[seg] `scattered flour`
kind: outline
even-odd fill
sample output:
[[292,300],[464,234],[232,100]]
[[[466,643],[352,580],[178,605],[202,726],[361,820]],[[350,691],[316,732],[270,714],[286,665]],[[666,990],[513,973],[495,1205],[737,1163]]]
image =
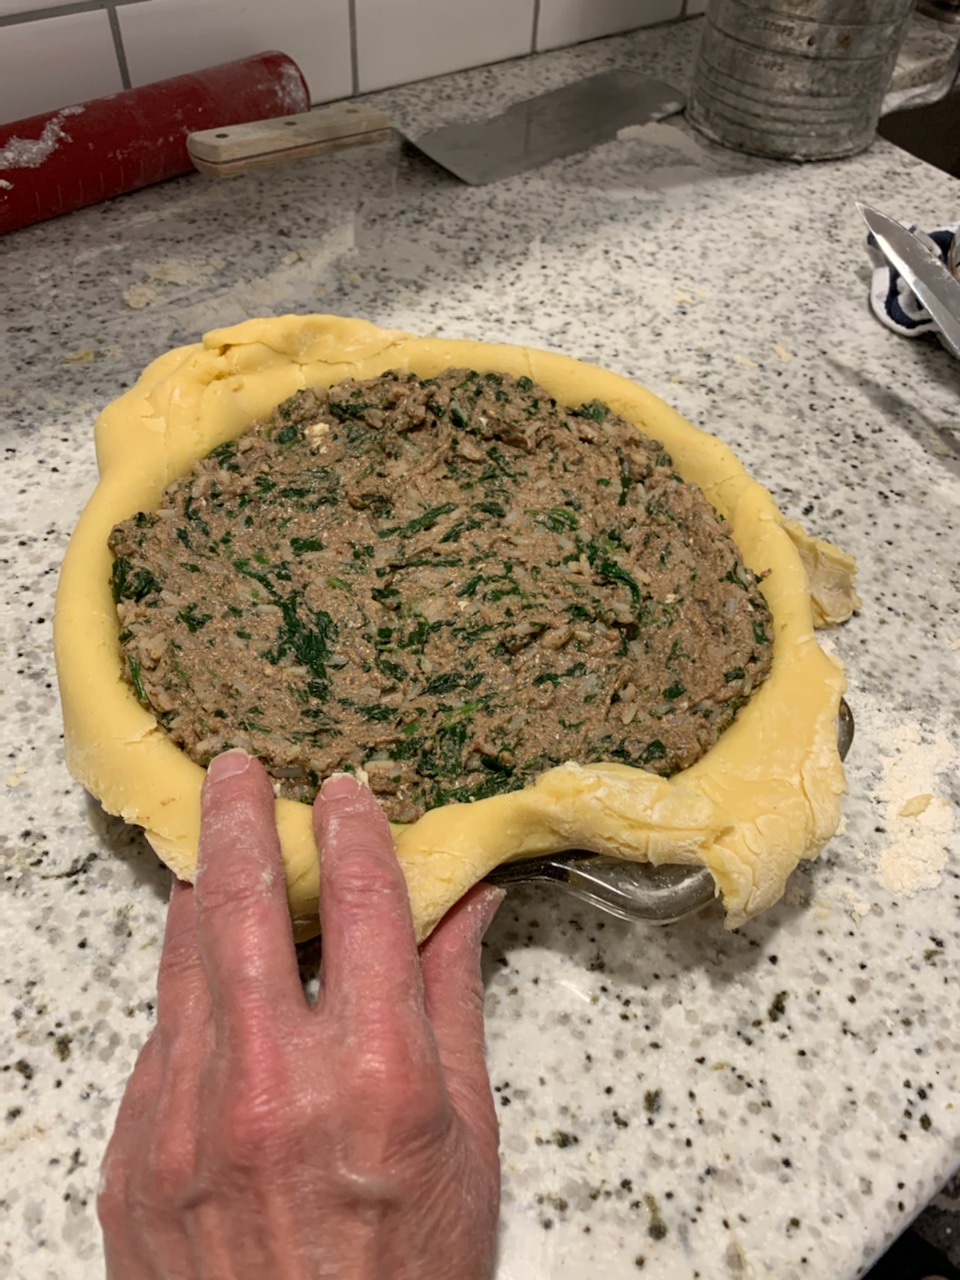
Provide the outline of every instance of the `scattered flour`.
[[154,286],[141,283],[130,286],[123,293],[124,302],[132,309],[140,310],[163,301],[163,294]]
[[872,903],[862,898],[862,897],[853,886],[839,884],[832,887],[827,901],[829,905],[847,911],[855,923],[859,924],[860,920],[871,913]]
[[658,121],[650,121],[644,124],[625,126],[616,133],[617,140],[622,141],[640,140],[652,146],[665,148],[678,153],[687,159],[700,163],[703,158],[703,150],[694,138],[673,125]]
[[302,76],[299,70],[292,62],[280,64],[279,71],[279,81],[278,88],[280,107],[277,114],[292,114],[308,111],[310,106],[309,97],[305,90]]
[[352,216],[333,228],[312,245],[300,247],[297,261],[289,263],[281,258],[281,264],[267,274],[250,281],[241,281],[215,296],[179,309],[179,318],[185,328],[200,331],[235,323],[250,317],[266,315],[278,307],[288,310],[302,300],[305,304],[313,295],[322,296],[323,286],[317,282],[340,265],[355,249],[357,241],[356,216]]
[[189,258],[172,258],[147,269],[147,280],[128,287],[122,295],[127,306],[138,310],[166,301],[170,295],[169,286],[176,288],[194,284],[198,281],[212,276],[226,265],[225,260],[218,256],[207,258],[194,256]]
[[953,801],[945,794],[945,779],[957,770],[956,750],[944,731],[937,732],[926,741],[922,739],[919,724],[909,723],[894,729],[890,741],[891,751],[881,753],[882,776],[873,796],[883,807],[887,836],[893,840],[880,852],[876,872],[882,885],[891,893],[911,895],[920,890],[938,887],[948,856],[948,847],[955,820]]
[[149,278],[159,284],[186,285],[193,283],[197,277],[209,277],[226,265],[224,260],[217,255],[208,259],[194,257],[185,259],[173,258],[147,270]]
[[[63,125],[65,118],[82,114],[84,110],[84,106],[70,106],[59,111],[47,121],[39,138],[29,139],[12,136],[0,151],[0,169],[29,168],[38,168],[56,151],[62,142],[71,140]],[[4,182],[5,186],[12,185]]]

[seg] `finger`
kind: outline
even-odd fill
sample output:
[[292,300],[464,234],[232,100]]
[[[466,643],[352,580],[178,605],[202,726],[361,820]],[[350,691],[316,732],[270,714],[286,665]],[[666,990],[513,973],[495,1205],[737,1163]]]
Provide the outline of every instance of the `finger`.
[[157,1024],[139,1057],[124,1094],[113,1135],[103,1162],[97,1208],[103,1228],[108,1278],[132,1276],[147,1280],[160,1273],[148,1259],[163,1257],[168,1274],[186,1275],[187,1256],[176,1219],[175,1206],[179,1188],[192,1172],[197,1121],[195,1078],[210,1038],[210,998],[199,950],[193,888],[175,878],[172,884],[157,984]]
[[126,1084],[117,1113],[112,1143],[122,1138],[129,1142],[131,1134],[152,1111],[162,1072],[162,1053],[155,1028],[140,1050],[132,1072]]
[[156,1274],[149,1262],[139,1271],[137,1265],[141,1249],[138,1226],[131,1211],[131,1187],[138,1155],[142,1150],[151,1126],[151,1117],[161,1077],[161,1052],[155,1030],[141,1049],[121,1100],[113,1130],[101,1166],[96,1206],[103,1234],[107,1279],[115,1280],[128,1275],[148,1280]]
[[449,1091],[455,1106],[466,1119],[489,1120],[492,1108],[484,1047],[484,993],[481,972],[481,941],[504,897],[503,891],[485,884],[476,886],[451,909],[420,949],[426,1011],[432,1025]]
[[188,1243],[184,1237],[180,1206],[183,1191],[193,1179],[200,1114],[197,1082],[212,1039],[208,1022],[191,1035],[175,1034],[164,1043],[157,1031],[149,1038],[132,1075],[103,1164],[97,1205],[104,1236],[109,1280],[139,1280],[190,1275]]
[[163,1040],[179,1034],[193,1034],[209,1020],[211,1009],[209,992],[200,952],[197,929],[195,894],[193,887],[175,877],[172,884],[167,914],[164,939],[157,980],[157,1032]]
[[105,1162],[101,1177],[97,1203],[97,1211],[103,1238],[105,1280],[163,1280],[163,1274],[170,1276],[171,1272],[161,1272],[160,1268],[167,1262],[160,1251],[155,1253],[148,1243],[143,1240],[139,1227],[125,1200],[115,1197],[110,1188],[111,1175]]
[[303,1004],[286,895],[284,871],[274,813],[274,791],[260,763],[241,751],[230,751],[216,758],[209,767],[202,794],[200,846],[194,899],[200,951],[214,1010],[220,1018],[235,1022],[250,1007],[280,1011]]
[[334,774],[324,782],[314,807],[314,827],[320,858],[320,918],[323,938],[321,1008],[341,1011],[369,1025],[388,1025],[396,1015],[422,1017],[422,987],[407,887],[396,856],[388,821],[370,790],[348,774]]

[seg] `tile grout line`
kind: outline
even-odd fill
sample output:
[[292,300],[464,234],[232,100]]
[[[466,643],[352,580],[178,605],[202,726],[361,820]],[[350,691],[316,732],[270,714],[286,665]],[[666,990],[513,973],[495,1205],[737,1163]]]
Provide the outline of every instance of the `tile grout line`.
[[360,93],[359,76],[359,63],[356,0],[348,0],[348,10],[352,85],[352,96],[356,96]]
[[533,10],[531,36],[530,54],[537,53],[537,42],[539,30],[539,26],[541,6],[541,0],[533,0]]
[[44,9],[19,12],[0,16],[0,28],[17,25],[23,25],[48,19],[104,10],[108,10],[117,5],[144,3],[146,0],[73,0],[73,2],[53,4]]
[[107,9],[111,32],[120,72],[123,89],[131,89],[131,81],[119,19],[115,4],[110,4]]

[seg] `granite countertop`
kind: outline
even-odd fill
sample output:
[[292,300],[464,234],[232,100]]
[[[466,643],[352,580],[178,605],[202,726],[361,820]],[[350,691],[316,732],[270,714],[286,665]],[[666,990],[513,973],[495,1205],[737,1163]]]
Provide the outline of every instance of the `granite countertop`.
[[[930,227],[958,217],[960,184],[881,142],[860,158],[804,168],[725,153],[671,121],[498,186],[471,190],[392,143],[223,184],[193,176],[11,235],[0,244],[0,415],[3,438],[3,740],[2,1061],[4,1090],[0,1271],[19,1280],[76,1280],[98,1274],[100,1247],[93,1207],[99,1161],[125,1081],[150,1024],[168,877],[138,833],[102,813],[65,773],[49,627],[59,559],[96,474],[91,432],[97,412],[157,354],[211,326],[261,314],[325,309],[415,331],[523,343],[568,352],[639,380],[734,448],[788,514],[856,554],[864,610],[825,643],[847,663],[856,730],[843,828],[818,861],[797,871],[780,906],[732,934],[715,910],[660,931],[619,922],[546,889],[512,892],[487,939],[489,1061],[501,1115],[505,1180],[499,1280],[650,1276],[663,1280],[855,1278],[938,1189],[960,1159],[957,820],[960,633],[957,573],[960,454],[956,432],[960,365],[932,341],[906,342],[881,327],[867,310],[868,266],[854,197]],[[409,129],[484,115],[511,101],[611,66],[626,66],[685,84],[694,32],[677,25],[413,86],[374,97]]]

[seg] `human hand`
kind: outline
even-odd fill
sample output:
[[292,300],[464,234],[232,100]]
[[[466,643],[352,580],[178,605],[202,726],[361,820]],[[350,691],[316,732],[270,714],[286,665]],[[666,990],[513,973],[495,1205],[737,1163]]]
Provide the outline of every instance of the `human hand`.
[[311,1009],[303,996],[292,938],[270,781],[259,763],[236,751],[212,762],[203,790],[201,835],[196,888],[174,882],[159,973],[157,1022],[127,1086],[103,1166],[98,1204],[110,1280],[481,1280],[489,1275],[499,1203],[498,1128],[484,1060],[480,941],[503,892],[478,885],[451,911],[418,953],[405,884],[385,816],[370,791],[345,774],[326,781],[313,810],[320,859],[323,953],[320,997]]

